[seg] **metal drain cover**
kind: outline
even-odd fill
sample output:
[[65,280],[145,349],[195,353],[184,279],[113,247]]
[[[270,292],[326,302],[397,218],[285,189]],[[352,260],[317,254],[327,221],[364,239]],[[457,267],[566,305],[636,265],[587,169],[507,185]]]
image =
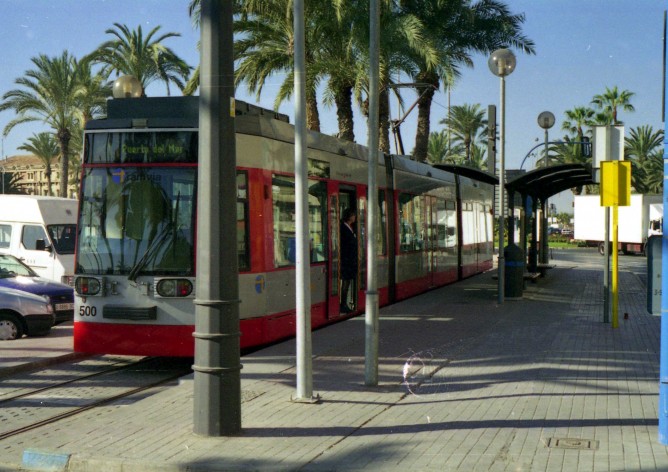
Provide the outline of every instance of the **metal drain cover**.
[[571,438],[549,438],[547,442],[547,447],[552,448],[572,449],[587,450],[594,450],[598,449],[599,444],[598,440],[587,439]]

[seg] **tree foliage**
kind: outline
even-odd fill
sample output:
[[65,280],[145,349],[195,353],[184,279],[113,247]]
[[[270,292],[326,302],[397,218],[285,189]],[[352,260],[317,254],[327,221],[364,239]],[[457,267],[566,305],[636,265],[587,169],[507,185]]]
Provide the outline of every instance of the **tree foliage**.
[[182,91],[188,79],[191,67],[168,47],[164,45],[165,40],[174,37],[180,37],[178,33],[171,32],[158,35],[160,26],[153,27],[145,37],[140,24],[135,31],[124,25],[114,22],[114,28],[108,29],[104,32],[115,37],[103,43],[86,58],[93,62],[102,65],[102,73],[107,77],[113,73],[117,76],[123,74],[133,76],[138,79],[142,86],[142,95],[145,96],[145,88],[154,81],[165,82],[167,95],[170,95],[170,83],[174,84]]
[[53,134],[48,132],[43,132],[35,134],[28,138],[27,142],[17,148],[29,152],[38,157],[45,167],[45,173],[47,180],[47,193],[50,197],[52,194],[52,185],[51,180],[52,168],[51,166],[53,159],[59,156],[59,151],[58,143]]

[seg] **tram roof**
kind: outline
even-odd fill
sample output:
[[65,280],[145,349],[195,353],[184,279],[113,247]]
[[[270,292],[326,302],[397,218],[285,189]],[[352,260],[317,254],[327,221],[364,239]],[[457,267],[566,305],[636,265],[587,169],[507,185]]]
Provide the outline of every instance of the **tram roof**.
[[[199,96],[178,96],[172,97],[115,98],[107,100],[107,118],[92,120],[87,123],[86,129],[104,129],[117,128],[121,129],[137,127],[142,128],[170,128],[174,127],[197,128],[199,119]],[[235,116],[264,116],[288,123],[289,119],[288,115],[247,103],[240,100],[235,100]]]
[[510,192],[516,192],[542,201],[565,190],[575,187],[585,185],[595,184],[590,171],[586,169],[584,165],[578,164],[563,164],[536,169],[520,176],[506,183],[505,187]]
[[439,169],[458,175],[493,185],[498,185],[498,178],[490,173],[472,167],[450,164],[434,164],[433,167]]

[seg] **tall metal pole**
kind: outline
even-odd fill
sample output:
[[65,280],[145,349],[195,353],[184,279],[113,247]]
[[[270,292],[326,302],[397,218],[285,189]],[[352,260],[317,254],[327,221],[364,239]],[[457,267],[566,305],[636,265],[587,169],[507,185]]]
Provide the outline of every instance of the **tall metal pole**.
[[[541,255],[540,260],[542,264],[546,264],[549,262],[548,251],[548,239],[547,227],[548,223],[547,214],[548,202],[546,197],[543,203],[542,221],[541,228]],[[547,168],[549,164],[548,161],[548,130],[546,127],[544,134],[545,134],[544,143],[545,149],[544,168]]]
[[294,15],[295,49],[294,64],[295,126],[294,158],[295,162],[296,248],[296,337],[297,359],[297,391],[293,400],[312,402],[312,363],[311,320],[310,264],[308,236],[308,188],[307,149],[305,69],[304,10],[304,0],[295,0],[293,5]]
[[498,224],[499,230],[499,245],[498,268],[498,304],[504,303],[505,275],[505,258],[504,254],[505,238],[505,143],[505,77],[501,75],[500,80],[500,146],[499,161],[500,165],[499,180],[499,220]]
[[378,163],[379,145],[379,37],[380,9],[378,0],[370,0],[370,34],[369,107],[368,130],[368,198],[367,207],[368,211],[367,220],[367,286],[365,308],[365,385],[374,386],[378,384],[379,313],[379,306],[377,287],[377,264],[375,238],[376,240],[377,198],[378,194],[376,173]]
[[239,318],[238,269],[236,242],[236,212],[229,210],[236,205],[236,151],[235,147],[232,12],[232,1],[201,0],[201,41],[199,139],[197,250],[197,271],[195,313],[194,414],[194,433],[206,436],[234,435],[241,431],[240,346]]
[[500,167],[499,174],[499,220],[498,224],[499,234],[498,280],[498,301],[500,305],[504,302],[505,278],[505,258],[504,254],[505,238],[505,130],[505,77],[514,71],[516,64],[516,59],[513,53],[508,49],[503,48],[494,51],[488,61],[488,66],[491,72],[500,78],[500,144],[499,163]]
[[[547,264],[549,261],[548,230],[548,217],[547,215],[549,206],[547,198],[544,198],[542,202],[542,214],[540,239],[541,243],[540,256],[540,260],[542,264]],[[552,112],[544,111],[538,115],[538,123],[540,127],[544,129],[544,161],[543,168],[547,168],[549,165],[549,150],[548,146],[549,142],[549,136],[548,131],[555,123],[555,118]]]

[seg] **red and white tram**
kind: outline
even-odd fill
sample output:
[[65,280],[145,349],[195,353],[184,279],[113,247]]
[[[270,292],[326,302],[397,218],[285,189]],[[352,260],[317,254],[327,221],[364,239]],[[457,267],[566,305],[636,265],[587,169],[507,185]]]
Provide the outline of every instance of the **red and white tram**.
[[[79,352],[161,356],[193,356],[195,312],[196,201],[198,96],[110,100],[107,118],[89,122],[86,128],[76,251],[74,349]],[[378,168],[379,227],[377,249],[380,305],[384,305],[492,268],[492,214],[493,178],[470,178],[397,156],[385,156]],[[236,212],[239,272],[241,347],[259,346],[295,335],[295,213],[293,129],[285,116],[237,101],[236,107],[237,191]],[[307,151],[309,180],[308,211],[311,252],[311,314],[313,328],[361,313],[364,303],[366,254],[367,150],[361,145],[310,132]],[[359,271],[348,301],[354,312],[340,313],[339,223],[343,209],[351,207],[357,211]]]

